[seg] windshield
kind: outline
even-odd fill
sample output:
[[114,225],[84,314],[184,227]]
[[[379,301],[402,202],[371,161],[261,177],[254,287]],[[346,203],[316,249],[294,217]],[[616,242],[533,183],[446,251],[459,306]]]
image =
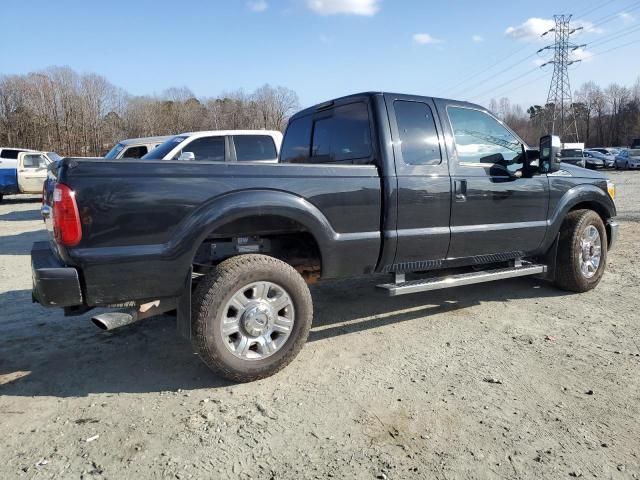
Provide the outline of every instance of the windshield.
[[168,154],[178,145],[189,137],[185,136],[175,136],[166,141],[142,157],[142,159],[161,160]]
[[562,150],[561,151],[561,157],[582,157],[583,155],[582,150],[578,149],[564,149]]
[[63,157],[54,152],[47,152],[47,155],[49,159],[53,162],[58,162],[56,161],[62,160]]
[[125,145],[118,143],[106,154],[104,158],[107,159],[115,159],[122,150],[124,149]]

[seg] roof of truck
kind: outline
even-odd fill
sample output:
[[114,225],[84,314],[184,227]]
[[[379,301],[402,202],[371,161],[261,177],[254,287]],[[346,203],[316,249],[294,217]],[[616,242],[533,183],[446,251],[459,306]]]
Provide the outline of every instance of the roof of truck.
[[158,136],[146,137],[134,138],[122,140],[116,143],[128,146],[130,145],[134,145],[138,144],[143,145],[148,143],[163,142],[173,136],[169,135],[167,136]]
[[221,135],[219,136],[228,135],[282,135],[280,131],[272,130],[213,130],[209,131],[199,131],[187,132],[175,135],[176,136],[196,136],[194,135],[208,136]]

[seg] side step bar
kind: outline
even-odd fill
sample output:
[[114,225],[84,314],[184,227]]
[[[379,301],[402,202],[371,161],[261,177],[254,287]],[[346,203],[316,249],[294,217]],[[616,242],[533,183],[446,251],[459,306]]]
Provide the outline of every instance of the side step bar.
[[540,274],[547,272],[547,266],[540,264],[525,264],[520,266],[459,274],[442,277],[404,281],[397,283],[390,283],[378,285],[377,287],[386,290],[389,296],[395,296],[420,292],[429,291],[453,287],[481,283],[503,279]]

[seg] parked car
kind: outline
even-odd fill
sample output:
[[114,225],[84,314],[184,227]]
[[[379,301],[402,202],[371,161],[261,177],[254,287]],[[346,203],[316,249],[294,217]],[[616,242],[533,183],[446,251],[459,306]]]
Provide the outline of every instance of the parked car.
[[615,169],[633,169],[640,168],[640,149],[623,149],[616,158],[615,163]]
[[4,148],[0,150],[0,201],[2,201],[4,195],[15,194],[40,194],[43,190],[43,183],[47,176],[47,167],[52,161],[48,153],[25,149],[18,149]]
[[606,155],[601,153],[597,151],[589,150],[585,150],[584,155],[587,169],[588,168],[596,169],[601,168],[610,168],[614,166],[615,162],[615,156],[611,155]]
[[305,344],[314,312],[308,283],[379,273],[391,276],[379,285],[380,291],[392,296],[536,274],[569,291],[582,292],[595,288],[604,273],[609,251],[617,235],[615,186],[601,173],[558,162],[559,137],[541,137],[539,148],[532,148],[482,106],[460,101],[390,93],[364,93],[336,99],[301,111],[290,118],[278,163],[256,164],[172,161],[124,162],[118,164],[102,159],[64,159],[49,171],[56,184],[53,192],[45,195],[42,213],[52,241],[35,243],[31,252],[34,298],[43,305],[65,307],[65,314],[79,314],[98,306],[127,305],[126,309],[95,314],[93,322],[107,330],[169,310],[176,310],[178,331],[192,342],[200,359],[223,376],[236,381],[250,381],[271,375],[289,363]]
[[142,157],[170,138],[170,136],[157,136],[153,137],[148,137],[128,139],[120,141],[103,157],[107,159],[112,160],[127,158],[137,159]]
[[229,130],[225,131],[206,131],[185,133],[172,137],[142,158],[146,160],[182,160],[195,161],[250,162],[276,163],[282,140],[282,133],[277,131],[257,130]]
[[578,166],[586,169],[586,160],[584,156],[583,150],[579,149],[562,149],[559,154],[561,162],[562,162]]

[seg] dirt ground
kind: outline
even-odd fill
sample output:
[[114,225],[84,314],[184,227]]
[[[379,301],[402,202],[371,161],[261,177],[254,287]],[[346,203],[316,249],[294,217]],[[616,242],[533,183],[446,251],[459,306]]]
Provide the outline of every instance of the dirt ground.
[[312,289],[316,314],[310,340],[296,360],[277,376],[251,384],[234,385],[215,377],[191,351],[189,343],[177,337],[171,317],[154,318],[111,333],[98,331],[85,316],[68,318],[31,302],[29,252],[32,242],[46,237],[39,215],[39,198],[8,197],[0,208],[0,478],[262,478],[291,479],[318,478],[551,478],[640,478],[640,188],[640,172],[609,173],[617,185],[621,238],[616,250],[610,255],[607,273],[598,288],[583,295],[569,294],[535,279],[518,279],[389,299],[373,288],[378,279],[353,280],[317,285]]

